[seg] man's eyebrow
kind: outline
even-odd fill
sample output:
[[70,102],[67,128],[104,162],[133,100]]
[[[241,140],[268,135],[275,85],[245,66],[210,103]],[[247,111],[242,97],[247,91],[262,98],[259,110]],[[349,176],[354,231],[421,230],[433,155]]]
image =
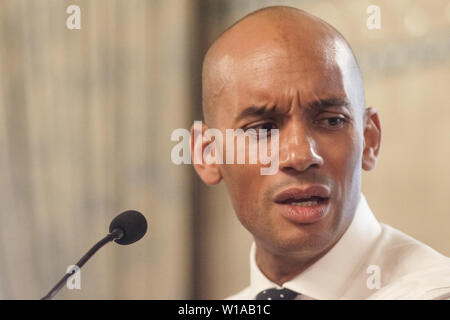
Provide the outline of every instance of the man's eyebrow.
[[349,100],[347,98],[335,97],[331,97],[329,98],[319,99],[311,102],[307,105],[309,109],[316,109],[320,110],[332,107],[344,107],[348,108],[350,104]]
[[277,113],[276,108],[276,106],[269,107],[267,106],[250,106],[246,108],[236,117],[235,123],[242,119],[248,117],[260,117],[264,116],[273,115]]
[[[235,123],[247,117],[255,117],[272,116],[277,114],[278,112],[275,105],[271,107],[265,106],[256,106],[252,105],[244,109],[236,118]],[[334,97],[330,97],[328,98],[315,100],[307,104],[308,109],[316,109],[320,110],[325,109],[331,107],[336,107],[340,106],[345,107],[349,107],[350,103],[346,98]]]

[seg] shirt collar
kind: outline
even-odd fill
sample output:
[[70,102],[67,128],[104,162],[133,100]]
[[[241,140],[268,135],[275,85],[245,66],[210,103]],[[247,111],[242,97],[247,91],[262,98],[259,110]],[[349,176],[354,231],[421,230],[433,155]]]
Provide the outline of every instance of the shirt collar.
[[[361,194],[359,202],[354,216],[351,223],[343,235],[335,245],[326,254],[300,274],[293,279],[284,283],[282,287],[290,289],[312,298],[317,299],[339,299],[352,279],[352,274],[359,265],[381,232],[381,228],[368,205],[364,195]],[[255,296],[261,291],[273,287],[281,287],[268,279],[259,269],[256,264],[255,257],[256,246],[253,242],[250,253],[250,295]]]

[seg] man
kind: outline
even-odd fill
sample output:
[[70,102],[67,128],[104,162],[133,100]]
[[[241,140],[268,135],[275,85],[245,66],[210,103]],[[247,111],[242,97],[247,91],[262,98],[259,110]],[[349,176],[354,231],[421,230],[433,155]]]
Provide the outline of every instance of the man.
[[[205,56],[203,67],[203,100],[204,124],[201,132],[213,127],[223,132],[227,129],[278,129],[279,148],[277,173],[270,175],[260,175],[261,164],[226,164],[201,162],[194,164],[195,170],[206,184],[214,185],[224,181],[238,219],[253,236],[254,240],[250,255],[251,273],[251,285],[230,299],[442,299],[450,297],[450,263],[448,258],[397,230],[377,222],[361,192],[361,169],[372,170],[376,164],[381,142],[381,129],[378,114],[374,108],[366,108],[362,80],[358,65],[348,43],[335,29],[323,21],[300,10],[288,7],[278,6],[259,10],[245,17],[226,30],[213,44]],[[198,147],[204,151],[212,141],[192,139],[191,144],[192,155]],[[269,135],[257,139],[274,139]]]

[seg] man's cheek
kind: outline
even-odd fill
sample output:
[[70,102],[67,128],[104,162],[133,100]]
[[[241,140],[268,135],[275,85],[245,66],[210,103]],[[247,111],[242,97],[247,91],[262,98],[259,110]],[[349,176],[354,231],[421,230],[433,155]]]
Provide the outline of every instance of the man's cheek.
[[351,168],[358,160],[358,155],[360,152],[358,147],[353,140],[348,138],[343,141],[339,142],[336,141],[334,147],[327,149],[326,153],[324,157],[328,164],[333,164],[334,167],[341,172],[345,170],[349,167]]

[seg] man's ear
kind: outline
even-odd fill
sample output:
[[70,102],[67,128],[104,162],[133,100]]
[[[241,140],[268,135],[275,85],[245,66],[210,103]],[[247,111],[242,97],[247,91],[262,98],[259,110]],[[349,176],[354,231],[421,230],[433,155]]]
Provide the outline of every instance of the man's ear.
[[204,138],[205,131],[209,128],[205,124],[201,123],[195,122],[191,129],[190,145],[192,162],[195,170],[203,182],[209,185],[216,185],[221,181],[222,177],[219,166],[215,163],[208,164],[203,157],[204,151],[205,149],[212,141]]
[[362,169],[369,171],[375,168],[380,148],[381,142],[381,127],[379,118],[377,112],[375,108],[370,107],[365,109],[364,120],[364,143],[362,161]]

